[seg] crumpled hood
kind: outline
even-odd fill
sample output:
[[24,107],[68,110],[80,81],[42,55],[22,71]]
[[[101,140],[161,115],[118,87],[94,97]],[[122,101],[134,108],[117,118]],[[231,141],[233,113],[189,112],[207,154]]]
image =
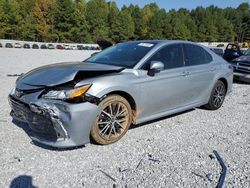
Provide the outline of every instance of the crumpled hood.
[[70,62],[68,63],[61,63],[48,65],[44,66],[34,69],[18,78],[16,83],[16,87],[21,90],[25,90],[36,89],[47,87],[51,87],[63,84],[74,80],[76,76],[80,74],[82,79],[86,74],[88,78],[90,77],[94,77],[106,74],[118,72],[120,72],[125,68],[115,66],[100,64],[96,64],[80,62]]
[[233,60],[235,62],[249,62],[250,64],[250,56],[248,55],[245,55],[241,56]]

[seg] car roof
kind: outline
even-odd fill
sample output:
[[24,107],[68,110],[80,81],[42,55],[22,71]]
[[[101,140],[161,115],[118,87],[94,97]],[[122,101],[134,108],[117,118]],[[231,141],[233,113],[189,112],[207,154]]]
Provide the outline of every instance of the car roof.
[[134,41],[128,41],[123,43],[152,43],[157,45],[158,44],[164,44],[179,43],[188,43],[198,45],[200,45],[191,41],[183,40],[136,40]]

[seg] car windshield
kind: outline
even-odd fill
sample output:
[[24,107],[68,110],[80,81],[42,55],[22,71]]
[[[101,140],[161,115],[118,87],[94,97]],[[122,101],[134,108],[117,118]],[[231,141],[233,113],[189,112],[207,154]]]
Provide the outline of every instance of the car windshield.
[[244,55],[250,55],[250,48],[247,48],[249,49],[245,51]]
[[94,63],[112,65],[127,68],[133,68],[150,50],[155,46],[156,42],[129,42],[127,43],[121,43],[109,48],[108,48],[101,52],[86,60],[86,62],[90,63]]

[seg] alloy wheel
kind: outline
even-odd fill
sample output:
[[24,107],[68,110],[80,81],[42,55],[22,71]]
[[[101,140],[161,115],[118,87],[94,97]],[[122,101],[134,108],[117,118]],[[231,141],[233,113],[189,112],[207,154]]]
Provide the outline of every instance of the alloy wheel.
[[213,95],[213,102],[215,107],[220,107],[222,105],[225,98],[226,90],[224,84],[220,84],[222,85],[218,85],[215,89]]
[[98,130],[100,137],[101,137],[106,140],[112,140],[117,138],[123,134],[123,133],[126,129],[127,124],[129,123],[128,112],[126,105],[121,102],[110,102],[104,107],[99,117],[97,122]]

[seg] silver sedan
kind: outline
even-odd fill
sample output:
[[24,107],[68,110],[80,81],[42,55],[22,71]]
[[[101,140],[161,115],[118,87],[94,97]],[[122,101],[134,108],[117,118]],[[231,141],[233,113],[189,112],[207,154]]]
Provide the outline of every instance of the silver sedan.
[[124,136],[131,124],[138,124],[193,108],[203,106],[208,109],[213,110],[219,109],[222,105],[226,95],[231,92],[232,87],[233,73],[232,67],[220,57],[207,48],[191,42],[181,41],[154,41],[135,41],[118,44],[92,56],[83,62],[72,62],[49,65],[35,69],[19,77],[16,82],[16,86],[11,92],[9,96],[12,117],[20,121],[26,122],[30,129],[29,135],[33,141],[56,147],[70,147],[83,145],[92,141],[99,144],[110,144],[116,142]]

